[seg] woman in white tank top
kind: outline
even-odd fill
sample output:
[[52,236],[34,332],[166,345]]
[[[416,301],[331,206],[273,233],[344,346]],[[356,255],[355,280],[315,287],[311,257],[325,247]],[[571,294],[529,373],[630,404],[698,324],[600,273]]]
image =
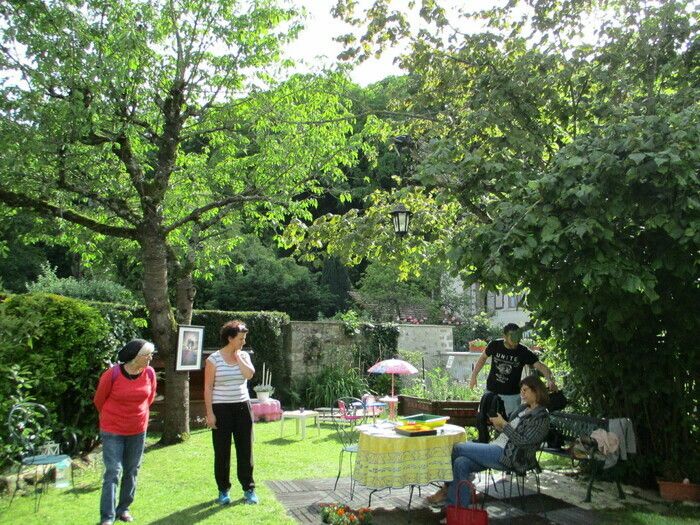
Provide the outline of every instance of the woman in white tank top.
[[259,503],[254,490],[252,444],[252,432],[253,418],[247,386],[247,381],[253,377],[255,371],[248,353],[242,350],[248,330],[244,322],[235,320],[224,324],[220,332],[223,347],[208,357],[205,364],[204,393],[207,426],[212,429],[212,439],[215,457],[214,462],[215,477],[219,493],[217,502],[223,505],[230,504],[230,467],[231,439],[233,436],[236,452],[237,476],[243,490],[244,502],[250,504]]

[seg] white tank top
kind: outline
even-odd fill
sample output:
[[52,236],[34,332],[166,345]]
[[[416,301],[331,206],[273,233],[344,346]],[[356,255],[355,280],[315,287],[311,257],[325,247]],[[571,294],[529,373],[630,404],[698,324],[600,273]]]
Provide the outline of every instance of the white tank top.
[[250,399],[247,387],[247,381],[242,374],[239,365],[231,365],[225,362],[221,355],[220,351],[216,351],[207,358],[215,367],[215,377],[212,396],[212,404],[226,403],[245,402]]

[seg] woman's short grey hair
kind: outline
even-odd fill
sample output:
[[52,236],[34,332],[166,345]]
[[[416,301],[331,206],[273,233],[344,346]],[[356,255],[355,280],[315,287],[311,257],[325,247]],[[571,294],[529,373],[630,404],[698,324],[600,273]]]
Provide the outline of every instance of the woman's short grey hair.
[[146,342],[141,348],[139,351],[137,355],[144,355],[146,354],[155,352],[155,348],[153,343],[149,342]]

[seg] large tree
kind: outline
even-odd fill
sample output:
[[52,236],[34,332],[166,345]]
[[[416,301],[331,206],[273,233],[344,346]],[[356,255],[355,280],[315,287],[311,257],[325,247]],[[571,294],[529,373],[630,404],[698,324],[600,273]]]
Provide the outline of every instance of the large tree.
[[[347,56],[363,58],[399,38],[409,38],[411,51],[400,59],[418,88],[404,103],[406,113],[425,115],[423,119],[388,123],[414,138],[414,169],[403,190],[371,196],[376,209],[324,217],[309,229],[293,225],[288,236],[308,250],[325,238],[330,251],[353,262],[367,256],[402,263],[407,276],[423,258],[446,257],[455,270],[490,286],[528,293],[528,306],[543,323],[570,364],[581,401],[596,415],[632,417],[639,432],[642,453],[637,478],[648,482],[665,469],[697,473],[699,461],[696,450],[699,358],[693,338],[698,329],[700,224],[698,194],[700,95],[698,20],[691,1],[512,1],[501,7],[451,20],[434,0],[424,0],[417,8],[432,30],[412,31],[405,12],[392,10],[387,0],[376,0],[365,16],[356,16],[354,2],[340,1],[335,13],[364,28],[358,37],[346,36]],[[358,236],[397,200],[416,212],[414,233],[399,243],[382,235]],[[442,217],[450,217],[443,229],[436,228]]]
[[325,183],[343,176],[340,167],[354,163],[355,151],[348,138],[352,130],[345,101],[336,95],[342,77],[293,76],[282,83],[274,80],[284,67],[279,50],[300,28],[295,11],[280,7],[275,0],[235,1],[134,0],[118,2],[100,0],[70,1],[16,0],[1,3],[4,22],[0,28],[0,65],[4,76],[0,106],[0,202],[62,220],[64,235],[85,250],[99,250],[102,238],[118,239],[130,249],[136,247],[143,274],[143,292],[155,345],[166,361],[166,379],[164,443],[176,442],[188,433],[188,375],[174,372],[176,324],[190,322],[195,290],[192,279],[196,272],[207,274],[214,265],[227,263],[227,253],[236,245],[240,221],[262,227],[279,225],[290,216],[305,216]]

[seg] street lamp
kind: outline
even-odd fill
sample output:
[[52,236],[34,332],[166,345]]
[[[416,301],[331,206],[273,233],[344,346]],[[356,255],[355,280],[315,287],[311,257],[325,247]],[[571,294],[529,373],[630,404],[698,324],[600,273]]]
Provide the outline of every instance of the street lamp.
[[406,209],[403,205],[399,203],[391,212],[394,230],[396,235],[401,236],[405,236],[408,232],[410,218],[411,212]]

